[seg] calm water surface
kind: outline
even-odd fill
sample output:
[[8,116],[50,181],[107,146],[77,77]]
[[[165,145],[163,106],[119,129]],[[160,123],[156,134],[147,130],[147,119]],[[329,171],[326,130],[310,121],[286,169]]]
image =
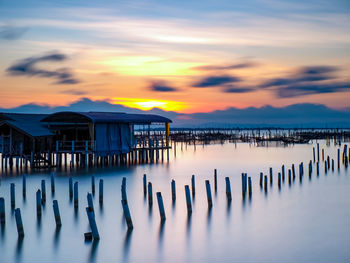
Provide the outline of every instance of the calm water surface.
[[[328,145],[321,141],[321,148],[325,148],[325,154],[335,159],[335,171],[324,174],[324,164],[320,163],[320,177],[314,172],[309,181],[307,165],[312,156],[313,144],[282,147],[258,147],[245,143],[202,146],[177,146],[176,158],[172,151],[169,163],[149,164],[120,168],[101,168],[88,171],[56,171],[56,192],[53,197],[50,190],[50,172],[33,173],[27,176],[27,198],[22,198],[22,176],[1,176],[0,196],[5,197],[6,207],[6,225],[0,229],[0,262],[235,262],[350,262],[350,180],[349,171],[342,166],[337,170],[336,152],[338,146]],[[84,242],[84,232],[90,231],[85,210],[87,204],[86,195],[91,189],[91,174],[96,176],[96,193],[94,200],[96,219],[101,238],[99,242]],[[25,236],[23,240],[18,240],[14,215],[10,207],[10,183],[16,183],[16,207],[21,208]],[[123,176],[127,178],[127,192],[129,205],[135,229],[128,234],[122,211],[120,188]],[[283,163],[286,167],[286,172],[293,162],[296,166],[297,178],[290,187],[287,179],[279,192],[277,185],[277,174]],[[41,179],[46,179],[47,199],[40,222],[37,218],[35,203],[35,193],[40,187]],[[187,217],[184,189],[185,183],[190,185],[192,173],[196,175],[196,192],[193,202],[193,212],[191,217]],[[245,172],[253,179],[253,190],[252,199],[242,200],[241,189],[241,172]],[[144,172],[153,185],[154,199],[153,207],[149,208],[147,200],[144,200],[142,179]],[[79,182],[79,207],[75,210],[68,191],[68,176]],[[259,173],[263,172],[268,175],[269,167],[273,168],[274,179],[273,186],[269,186],[267,194],[259,188]],[[167,218],[165,224],[161,224],[155,192],[162,192]],[[63,225],[60,231],[56,231],[52,205],[54,199],[58,200]],[[205,179],[210,179],[213,196],[213,208],[208,210],[205,188]],[[231,206],[227,204],[225,190],[225,176],[230,177],[233,199]],[[98,202],[98,181],[100,177],[104,179],[104,202],[102,207]],[[172,179],[176,179],[177,197],[175,205],[172,204],[170,183]],[[218,190],[216,194],[213,188],[213,171],[215,167],[218,171]],[[298,175],[298,164],[303,160],[305,174],[301,184]]]

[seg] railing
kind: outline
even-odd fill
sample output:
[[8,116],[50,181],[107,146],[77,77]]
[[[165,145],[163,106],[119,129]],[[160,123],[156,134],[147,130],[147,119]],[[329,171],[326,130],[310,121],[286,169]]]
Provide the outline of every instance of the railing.
[[56,141],[56,149],[55,147],[56,152],[81,152],[94,151],[95,147],[95,141]]

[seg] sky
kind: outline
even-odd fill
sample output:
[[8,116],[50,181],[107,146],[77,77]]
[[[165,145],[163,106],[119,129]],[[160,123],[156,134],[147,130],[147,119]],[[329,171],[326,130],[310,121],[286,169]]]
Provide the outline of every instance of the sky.
[[157,108],[185,113],[206,112],[231,108],[261,107],[265,105],[280,107],[300,103],[322,104],[334,109],[350,109],[350,0],[289,1],[265,0],[241,1],[214,1],[210,0],[194,1],[152,1],[66,1],[0,0],[0,104],[3,109],[30,103],[53,106],[67,105],[82,98],[86,98],[143,109]]

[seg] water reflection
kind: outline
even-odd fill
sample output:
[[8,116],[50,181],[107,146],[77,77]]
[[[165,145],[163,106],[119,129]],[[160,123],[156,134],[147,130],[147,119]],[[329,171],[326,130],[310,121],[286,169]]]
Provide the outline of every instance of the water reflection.
[[55,230],[54,237],[53,241],[54,249],[57,250],[59,242],[60,237],[61,227],[59,226],[57,226]]
[[79,222],[78,219],[79,221],[79,207],[78,206],[74,206],[74,222],[76,226]]
[[161,249],[163,244],[164,232],[165,221],[161,221],[159,227],[158,238],[159,248]]
[[41,213],[37,213],[37,231],[38,237],[41,233],[42,220],[41,220],[42,218]]
[[99,240],[98,239],[94,239],[92,243],[90,252],[89,257],[89,262],[96,262],[97,250],[99,244]]
[[210,206],[207,211],[207,230],[208,234],[210,232],[209,230],[211,229],[212,215],[212,209]]
[[126,233],[124,238],[123,251],[123,262],[127,262],[128,261],[130,248],[132,234],[133,230],[132,229],[128,229]]
[[16,257],[15,255],[16,262],[21,262],[22,258],[23,243],[24,237],[22,236],[20,237],[18,237],[16,247],[16,253],[15,251]]

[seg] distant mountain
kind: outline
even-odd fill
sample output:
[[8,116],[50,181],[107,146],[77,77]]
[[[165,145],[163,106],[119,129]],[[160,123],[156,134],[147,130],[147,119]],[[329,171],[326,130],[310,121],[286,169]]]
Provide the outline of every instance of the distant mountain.
[[205,128],[217,128],[222,127],[231,128],[236,127],[245,128],[262,127],[301,128],[350,128],[350,110],[338,111],[319,104],[295,104],[280,108],[269,106],[260,107],[260,108],[251,107],[243,109],[231,108],[205,113],[186,114],[174,112],[170,112],[155,108],[148,111],[143,111],[138,109],[126,107],[122,105],[114,104],[104,101],[93,101],[87,98],[83,98],[67,106],[50,107],[45,105],[29,104],[22,105],[18,107],[8,109],[0,108],[0,112],[33,113],[51,113],[59,111],[112,111],[132,113],[145,113],[162,115],[173,120],[172,127],[189,127],[194,128],[198,127]]

